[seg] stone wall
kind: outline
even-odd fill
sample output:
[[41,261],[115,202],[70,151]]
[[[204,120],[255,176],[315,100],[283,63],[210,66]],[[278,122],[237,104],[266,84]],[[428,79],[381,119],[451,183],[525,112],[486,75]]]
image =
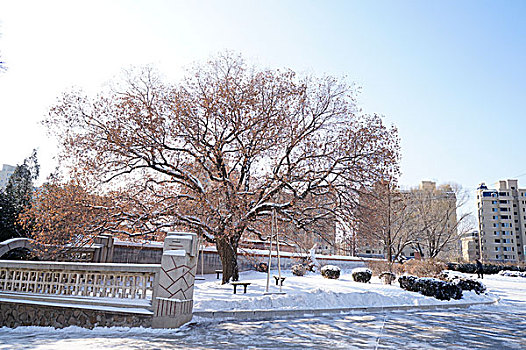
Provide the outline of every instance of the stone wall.
[[[370,260],[378,260],[376,259],[369,259],[350,257],[325,257],[317,255],[318,262],[322,265],[335,265],[339,267],[343,270],[349,270],[354,268],[366,266],[366,262]],[[197,271],[198,275],[202,273],[202,269],[204,274],[211,274],[215,273],[215,270],[222,270],[222,265],[219,256],[215,250],[213,251],[204,251],[203,266],[201,262],[201,254],[200,252],[197,267]],[[238,265],[240,271],[244,271],[253,270],[255,264],[263,262],[268,264],[268,253],[262,253],[250,253],[252,255],[238,254]],[[280,264],[282,269],[287,270],[291,269],[292,266],[301,262],[301,258],[296,254],[292,257],[290,253],[284,253],[280,258]],[[273,252],[271,267],[271,269],[277,269],[277,257],[275,252]]]
[[[127,263],[158,264],[161,262],[163,251],[162,245],[156,246],[152,244],[141,246],[118,242],[113,247],[114,251],[113,260],[114,263]],[[208,247],[204,252],[198,251],[197,274],[213,274],[217,270],[222,270],[222,265],[219,256],[214,248]],[[366,261],[379,259],[348,257],[333,257],[317,255],[317,260],[323,265],[329,264],[338,266],[342,269],[350,269],[365,266]],[[238,254],[238,264],[240,272],[254,269],[254,264],[262,262],[268,263],[268,251],[262,250],[253,250],[252,255],[243,254],[242,252]],[[290,269],[292,265],[296,264],[300,262],[299,254],[294,254],[290,252],[283,252],[280,260],[282,269]],[[272,264],[273,268],[277,268],[277,260],[276,253],[274,250],[273,255]],[[246,249],[244,251],[250,251]]]
[[57,307],[46,305],[29,304],[14,302],[0,302],[0,325],[13,328],[20,326],[49,326],[57,328],[61,328],[71,326],[79,326],[87,328],[92,328],[96,326],[107,327],[119,326],[132,327],[151,327],[152,321],[152,315],[125,313],[110,311],[68,307]]
[[163,252],[163,247],[144,247],[130,246],[122,244],[116,244],[113,248],[113,262],[116,263],[149,264],[160,264]]

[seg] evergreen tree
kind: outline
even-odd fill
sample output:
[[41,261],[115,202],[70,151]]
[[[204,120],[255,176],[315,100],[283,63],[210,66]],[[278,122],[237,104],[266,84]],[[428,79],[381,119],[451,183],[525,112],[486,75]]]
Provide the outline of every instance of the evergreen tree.
[[39,167],[36,150],[33,150],[32,155],[24,160],[23,164],[17,166],[14,172],[11,176],[5,189],[0,192],[0,241],[18,237],[26,237],[28,232],[18,221],[19,216],[25,208],[30,206],[34,188],[32,183],[38,178],[39,172]]

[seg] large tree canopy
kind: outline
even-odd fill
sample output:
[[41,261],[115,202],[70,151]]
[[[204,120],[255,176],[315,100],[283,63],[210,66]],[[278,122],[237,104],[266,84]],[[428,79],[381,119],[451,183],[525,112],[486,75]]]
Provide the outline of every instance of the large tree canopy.
[[63,161],[71,166],[74,176],[101,186],[100,190],[123,190],[129,198],[138,198],[142,209],[126,213],[129,221],[132,216],[147,218],[151,224],[192,229],[217,246],[223,265],[223,282],[237,278],[237,246],[243,234],[249,231],[258,234],[258,224],[273,211],[283,220],[304,227],[328,215],[337,215],[342,204],[354,202],[359,187],[380,181],[389,169],[397,166],[399,146],[396,129],[385,127],[380,116],[359,114],[356,105],[354,87],[332,77],[302,77],[289,70],[269,70],[247,65],[242,58],[226,54],[190,70],[182,81],[172,84],[165,82],[150,68],[127,74],[126,78],[93,98],[79,92],[66,93],[59,104],[52,109],[46,122],[61,140]]

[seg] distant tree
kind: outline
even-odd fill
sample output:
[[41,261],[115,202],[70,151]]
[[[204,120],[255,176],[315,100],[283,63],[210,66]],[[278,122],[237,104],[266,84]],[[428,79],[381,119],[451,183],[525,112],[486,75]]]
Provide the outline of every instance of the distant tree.
[[412,237],[409,233],[412,225],[410,214],[411,210],[410,202],[404,194],[400,192],[394,181],[384,180],[365,190],[360,195],[360,204],[356,212],[356,240],[358,246],[366,246],[378,248],[384,252],[386,259],[390,262],[397,260],[402,253],[403,249],[411,244]]
[[412,225],[411,229],[412,240],[411,244],[414,250],[424,257],[435,258],[441,255],[446,258],[454,258],[459,249],[458,241],[465,233],[474,228],[471,226],[470,213],[462,213],[462,208],[466,204],[469,197],[459,184],[448,184],[432,189],[413,189],[407,194],[411,199],[411,217]]
[[[47,124],[59,137],[63,158],[74,170],[73,176],[101,187],[99,192],[126,188],[125,193],[136,198],[136,208],[143,208],[131,214],[160,226],[194,230],[209,242],[216,245],[223,267],[223,284],[238,277],[237,250],[241,238],[248,232],[259,235],[257,223],[275,213],[281,218],[299,227],[305,227],[332,213],[337,214],[341,203],[355,201],[359,187],[379,181],[398,158],[398,141],[396,129],[384,127],[380,116],[357,114],[354,88],[335,78],[300,77],[290,70],[269,70],[249,66],[240,58],[227,53],[193,69],[180,84],[166,84],[151,69],[145,68],[138,74],[131,74],[119,85],[92,98],[78,92],[66,93],[59,104],[52,109]],[[312,201],[313,197],[328,196],[331,200]]]
[[10,238],[23,237],[27,237],[28,229],[18,222],[19,215],[27,208],[31,205],[31,201],[34,190],[34,181],[38,178],[39,172],[39,167],[36,150],[34,150],[31,156],[24,160],[23,164],[17,166],[14,172],[9,179],[6,188],[0,192],[0,242]]

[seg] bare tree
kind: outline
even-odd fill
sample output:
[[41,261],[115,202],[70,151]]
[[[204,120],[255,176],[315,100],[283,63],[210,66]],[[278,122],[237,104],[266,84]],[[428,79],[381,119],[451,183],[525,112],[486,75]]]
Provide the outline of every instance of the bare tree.
[[145,213],[131,213],[146,218],[157,227],[186,227],[194,230],[210,242],[215,243],[223,265],[223,283],[238,279],[237,250],[240,240],[246,232],[263,236],[257,225],[274,211],[280,218],[300,227],[306,227],[338,210],[342,203],[354,200],[360,187],[380,181],[398,159],[398,140],[395,128],[386,128],[378,115],[357,115],[354,88],[335,78],[300,77],[290,70],[271,70],[248,66],[240,57],[224,54],[205,64],[197,66],[178,84],[167,84],[149,68],[142,69],[138,74],[130,74],[119,84],[95,97],[89,97],[80,92],[65,93],[59,104],[52,108],[46,123],[62,144],[62,161],[71,166],[73,176],[99,186],[100,191],[119,190],[148,204]]
[[459,250],[458,241],[463,234],[472,228],[469,213],[463,213],[462,209],[466,203],[469,197],[467,192],[463,191],[461,186],[456,184],[447,184],[436,188],[424,188],[411,190],[407,195],[411,197],[412,239],[412,247],[419,252],[421,256],[435,258],[440,255],[450,258]]
[[370,188],[362,192],[360,196],[360,204],[357,211],[357,235],[356,240],[358,246],[374,246],[378,247],[385,253],[386,259],[390,262],[398,259],[404,248],[411,244],[411,238],[409,234],[410,223],[409,218],[410,207],[406,198],[398,189],[395,181],[392,179],[379,182]]

